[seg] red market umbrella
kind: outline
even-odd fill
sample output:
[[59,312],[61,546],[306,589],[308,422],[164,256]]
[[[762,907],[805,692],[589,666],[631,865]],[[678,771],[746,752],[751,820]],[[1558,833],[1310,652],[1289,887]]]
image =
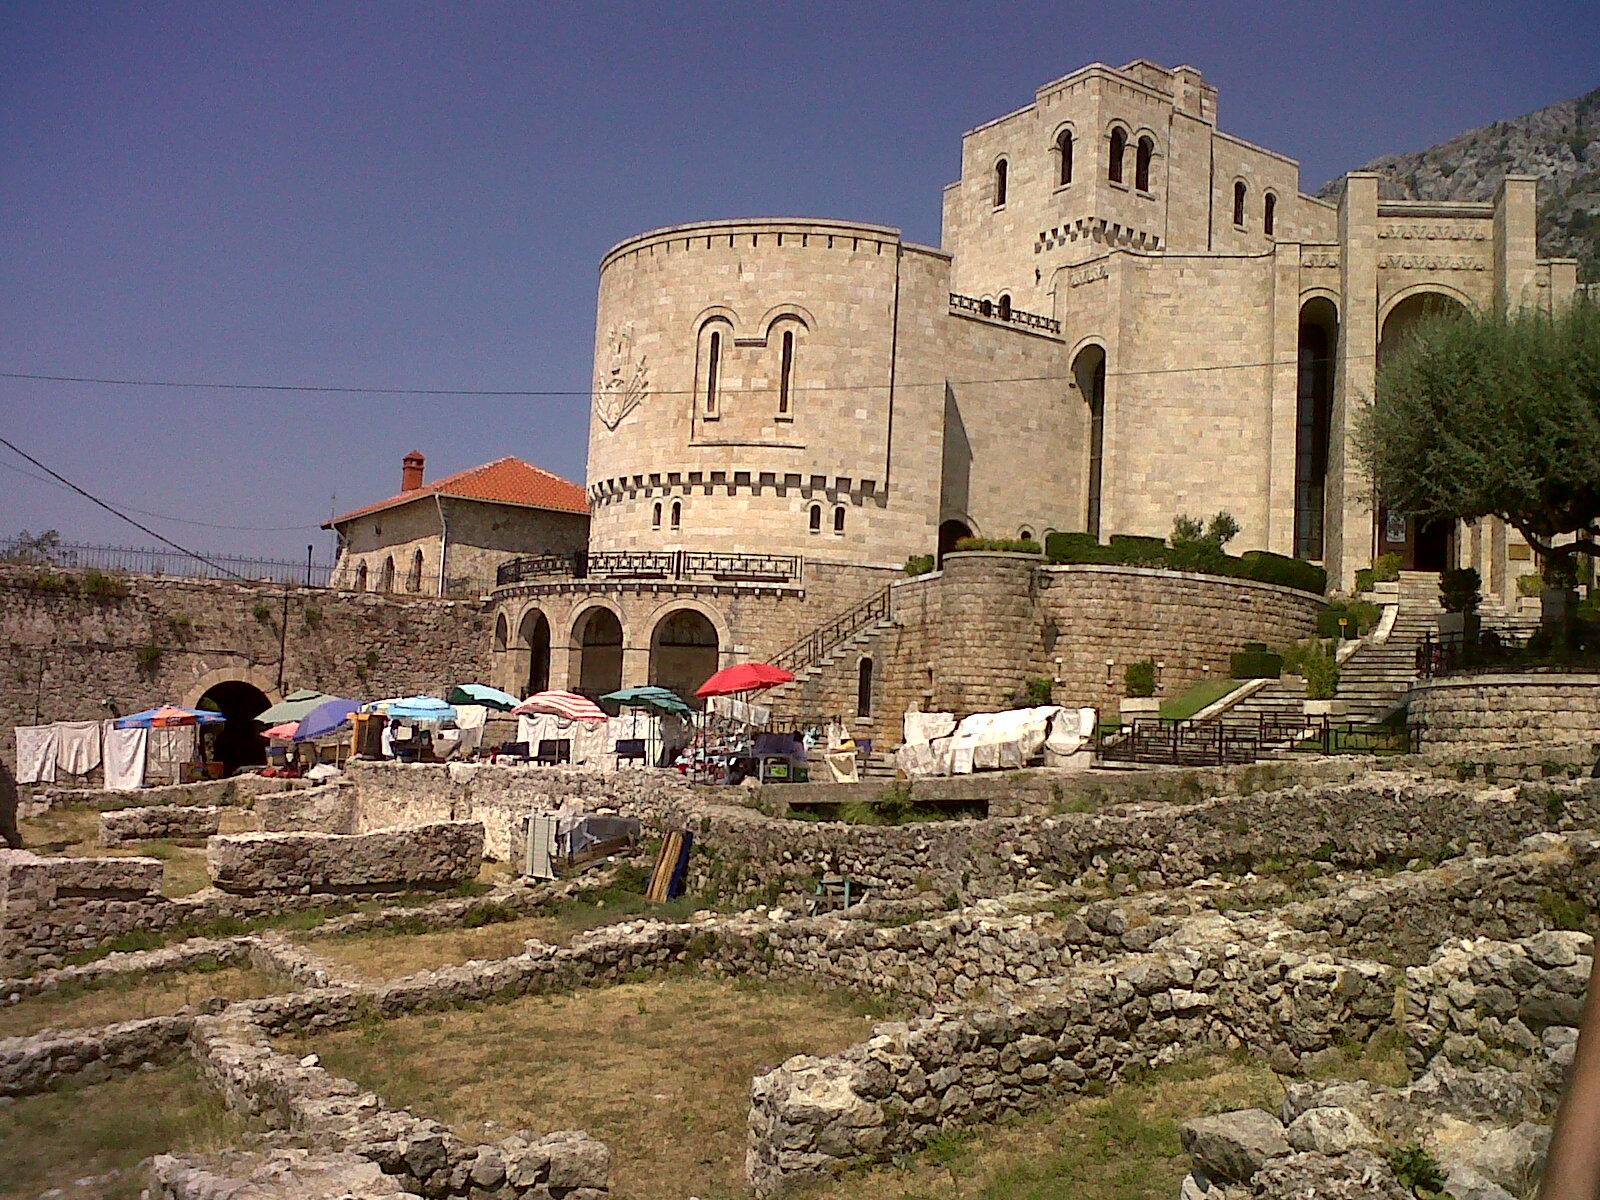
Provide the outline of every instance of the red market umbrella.
[[786,669],[759,662],[749,662],[734,665],[724,669],[711,676],[696,692],[697,697],[706,698],[758,691],[794,681],[795,675]]
[[293,738],[299,726],[299,722],[290,721],[274,726],[263,731],[262,736],[269,739],[288,740]]
[[606,713],[593,702],[585,697],[568,691],[548,690],[530,696],[511,711],[513,715],[552,714],[570,721],[603,722],[608,720]]

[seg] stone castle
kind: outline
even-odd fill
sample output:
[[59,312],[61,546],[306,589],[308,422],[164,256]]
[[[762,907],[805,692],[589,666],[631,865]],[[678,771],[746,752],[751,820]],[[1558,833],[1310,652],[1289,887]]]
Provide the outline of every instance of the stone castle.
[[[1302,193],[1297,163],[1220,130],[1217,91],[1195,69],[1138,61],[1117,69],[1094,63],[1039,89],[1031,103],[964,135],[960,178],[944,191],[942,248],[908,244],[894,228],[814,219],[719,221],[661,229],[620,242],[601,260],[588,476],[591,523],[586,563],[534,556],[501,569],[494,651],[500,680],[513,691],[546,684],[591,690],[650,681],[689,688],[719,661],[775,656],[794,666],[814,659],[836,635],[888,615],[870,609],[912,555],[944,553],[962,536],[1040,539],[1055,531],[1165,535],[1178,513],[1231,512],[1241,526],[1237,544],[1323,563],[1335,588],[1382,552],[1397,552],[1408,569],[1476,565],[1490,594],[1514,595],[1517,573],[1532,569],[1530,549],[1495,520],[1448,529],[1373,510],[1349,441],[1383,355],[1419,316],[1440,308],[1556,308],[1576,294],[1576,262],[1536,257],[1536,181],[1508,175],[1493,203],[1380,201],[1374,174],[1350,174],[1338,204]],[[936,664],[917,658],[903,702],[960,703],[938,681]],[[1050,668],[1049,645],[1032,647],[1007,675]],[[886,676],[859,678],[863,711]],[[1096,648],[1079,681],[1103,682]],[[1283,629],[1259,633],[1304,634],[1299,612]]]

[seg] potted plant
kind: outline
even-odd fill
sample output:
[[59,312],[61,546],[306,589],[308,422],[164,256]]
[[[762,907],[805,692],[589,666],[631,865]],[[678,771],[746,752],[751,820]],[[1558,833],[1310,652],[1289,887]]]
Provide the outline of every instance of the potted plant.
[[1481,622],[1477,612],[1481,599],[1479,574],[1473,567],[1443,571],[1439,592],[1440,602],[1445,611],[1438,616],[1438,631],[1442,637],[1454,636],[1473,641],[1477,637]]
[[1153,719],[1159,717],[1160,701],[1155,696],[1156,685],[1155,666],[1152,660],[1141,660],[1127,665],[1124,674],[1125,694],[1120,704],[1120,715],[1124,722],[1140,719]]
[[1344,701],[1335,698],[1340,677],[1340,669],[1334,656],[1322,651],[1319,643],[1318,652],[1306,654],[1301,664],[1301,673],[1306,682],[1307,694],[1304,704],[1304,715],[1308,718],[1338,717],[1344,713]]

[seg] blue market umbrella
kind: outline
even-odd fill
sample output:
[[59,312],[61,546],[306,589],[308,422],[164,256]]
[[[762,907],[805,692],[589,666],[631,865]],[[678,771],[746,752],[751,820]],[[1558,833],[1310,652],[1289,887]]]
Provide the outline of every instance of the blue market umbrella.
[[454,707],[436,697],[419,695],[380,701],[368,706],[368,710],[380,712],[393,720],[428,721],[453,720],[457,715]]
[[453,686],[447,696],[447,700],[453,704],[466,704],[482,706],[504,712],[508,712],[520,703],[518,698],[498,689],[483,684],[470,683]]
[[227,719],[222,713],[205,710],[180,708],[172,705],[164,705],[115,719],[115,727],[119,729],[142,728],[148,729],[181,726],[223,724]]
[[345,698],[334,697],[320,704],[301,719],[293,740],[297,742],[313,740],[348,725],[351,715],[362,708],[362,702]]

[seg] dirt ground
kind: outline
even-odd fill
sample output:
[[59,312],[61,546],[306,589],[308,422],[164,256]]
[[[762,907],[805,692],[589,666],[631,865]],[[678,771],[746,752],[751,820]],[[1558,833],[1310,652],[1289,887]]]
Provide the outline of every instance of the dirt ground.
[[518,1127],[537,1132],[584,1129],[613,1147],[612,1194],[615,1200],[660,1200],[744,1196],[743,1171],[751,1078],[797,1053],[833,1053],[867,1036],[874,1022],[885,1018],[846,994],[681,976],[564,995],[532,997],[502,1005],[417,1015],[287,1042],[294,1053],[319,1052],[328,1068],[370,1087],[389,1102],[445,1122],[470,1141],[499,1139]]
[[[25,846],[37,854],[95,857],[155,857],[164,863],[162,892],[171,898],[189,895],[209,885],[203,841],[185,842],[166,840],[154,840],[110,848],[99,846],[100,812],[85,808],[64,808],[50,811],[19,823]],[[225,808],[221,816],[220,833],[243,832],[252,827],[252,817],[245,809]]]
[[68,986],[0,1009],[0,1038],[29,1035],[47,1028],[65,1029],[94,1027],[117,1022],[170,1014],[184,1007],[213,997],[231,1000],[270,995],[290,989],[288,983],[270,974],[243,967],[219,967],[148,976],[135,983],[110,983],[97,987]]

